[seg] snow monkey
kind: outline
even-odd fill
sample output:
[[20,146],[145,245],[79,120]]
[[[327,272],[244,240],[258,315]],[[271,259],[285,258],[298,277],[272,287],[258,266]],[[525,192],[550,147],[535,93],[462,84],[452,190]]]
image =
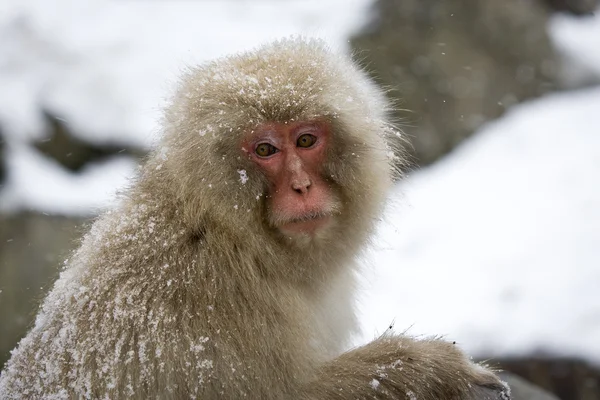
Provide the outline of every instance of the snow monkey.
[[0,399],[151,399],[477,399],[509,399],[508,389],[493,373],[470,361],[455,345],[437,339],[419,340],[390,332],[361,347],[344,352],[354,322],[351,305],[355,258],[369,239],[391,182],[393,150],[387,144],[396,131],[385,117],[387,107],[383,96],[352,62],[332,52],[319,40],[291,38],[186,70],[162,118],[162,142],[144,163],[134,183],[115,209],[98,218],[66,266],[42,305],[33,328],[15,349],[0,378]]

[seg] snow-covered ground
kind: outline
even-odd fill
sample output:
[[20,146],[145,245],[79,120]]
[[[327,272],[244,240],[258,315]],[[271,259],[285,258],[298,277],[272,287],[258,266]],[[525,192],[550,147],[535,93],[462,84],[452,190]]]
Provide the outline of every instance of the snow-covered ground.
[[[488,356],[524,353],[539,350],[583,357],[600,364],[600,88],[555,95],[513,108],[505,117],[488,125],[448,157],[429,168],[414,174],[397,188],[374,249],[367,258],[363,274],[366,289],[360,304],[365,340],[382,331],[394,320],[396,329],[416,334],[446,334],[475,354]],[[119,159],[90,167],[78,175],[70,174],[26,147],[23,142],[44,135],[39,109],[43,106],[62,118],[77,132],[89,140],[125,142],[148,146],[152,143],[158,112],[171,84],[183,66],[258,45],[267,40],[296,33],[325,37],[334,47],[345,49],[347,35],[365,20],[370,0],[206,1],[149,1],[5,0],[0,3],[0,125],[8,141],[9,182],[0,196],[0,208],[28,207],[44,212],[85,215],[109,205],[117,188],[124,186],[135,169],[130,161]],[[586,68],[600,72],[600,17],[579,20],[559,16],[550,25],[552,36],[561,49]]]
[[365,271],[367,292],[361,304],[363,327],[368,338],[384,330],[394,319],[396,328],[415,334],[446,334],[474,353],[484,356],[518,354],[534,351],[563,355],[575,355],[600,363],[600,87],[572,93],[552,96],[516,107],[503,118],[484,127],[477,135],[434,166],[413,175],[398,188],[378,236],[378,246],[370,255]]
[[[563,55],[567,60],[571,61],[562,72],[564,76],[565,81],[575,83],[585,80],[585,75],[591,73],[596,75],[600,74],[600,51],[597,50],[600,43],[600,19],[598,15],[575,19],[571,16],[564,14],[558,14],[550,20],[549,30],[555,46]],[[578,76],[583,73],[584,77]]]

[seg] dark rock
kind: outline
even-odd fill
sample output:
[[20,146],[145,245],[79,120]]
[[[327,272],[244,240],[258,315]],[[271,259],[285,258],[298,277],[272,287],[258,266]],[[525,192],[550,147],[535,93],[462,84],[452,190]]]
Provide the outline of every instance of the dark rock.
[[600,400],[600,368],[581,360],[561,357],[554,357],[550,355],[545,356],[533,356],[517,358],[495,360],[500,368],[525,379],[535,385],[555,394],[559,398],[565,400]]
[[600,4],[600,0],[543,0],[552,10],[558,11],[562,11],[570,13],[576,15],[586,15],[593,14]]
[[508,383],[511,389],[511,400],[560,400],[558,397],[528,382],[522,378],[516,375],[504,372],[499,374],[502,380]]
[[362,33],[351,40],[356,54],[378,82],[390,89],[389,94],[399,110],[395,116],[405,124],[405,130],[411,138],[417,160],[421,164],[430,163],[451,150],[482,124],[503,114],[508,107],[552,90],[557,86],[557,58],[545,28],[550,13],[541,3],[534,1],[511,0],[497,1],[465,0],[377,0],[374,5],[374,18]]
[[57,277],[62,263],[77,244],[76,239],[83,233],[81,225],[84,220],[30,213],[15,215],[0,215],[0,369],[19,340],[30,326],[36,314],[38,305]]
[[63,120],[44,111],[44,116],[47,122],[48,129],[49,133],[48,137],[35,143],[35,147],[46,156],[55,160],[63,166],[68,169],[75,172],[79,171],[89,163],[102,161],[116,155],[121,154],[132,155],[139,158],[145,154],[145,150],[129,145],[118,145],[91,143],[82,140],[76,137],[70,130]]

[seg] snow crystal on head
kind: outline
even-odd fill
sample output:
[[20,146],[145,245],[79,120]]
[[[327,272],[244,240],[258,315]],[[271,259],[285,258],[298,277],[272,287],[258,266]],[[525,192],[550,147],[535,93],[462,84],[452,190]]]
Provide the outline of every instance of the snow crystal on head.
[[[289,122],[299,118],[307,120],[323,117],[332,118],[361,118],[368,122],[383,121],[386,108],[385,101],[369,80],[347,57],[333,53],[322,40],[295,37],[274,42],[263,46],[253,51],[219,59],[189,70],[175,96],[184,102],[174,101],[167,113],[167,126],[175,127],[174,134],[179,135],[188,131],[194,131],[197,137],[208,140],[217,138],[224,134],[241,134],[245,130],[267,121]],[[193,122],[198,122],[199,126],[193,126]]]
[[248,178],[246,170],[242,170],[244,169],[236,171],[239,173],[240,177],[240,181],[243,185],[244,184],[248,181]]

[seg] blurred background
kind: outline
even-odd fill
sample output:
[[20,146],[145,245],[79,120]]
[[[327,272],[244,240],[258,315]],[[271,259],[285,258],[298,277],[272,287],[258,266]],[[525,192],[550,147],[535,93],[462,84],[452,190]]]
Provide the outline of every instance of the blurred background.
[[395,115],[409,139],[414,166],[405,180],[396,185],[372,249],[365,256],[361,273],[362,291],[358,303],[363,331],[356,344],[364,343],[393,324],[396,330],[416,335],[442,334],[455,341],[476,358],[516,373],[564,399],[600,400],[600,17],[598,0],[216,0],[144,1],[0,0],[0,368],[30,325],[40,302],[95,215],[111,207],[115,196],[135,173],[137,163],[157,140],[160,110],[182,68],[292,34],[323,37],[335,49],[351,54],[388,93],[398,110]]

